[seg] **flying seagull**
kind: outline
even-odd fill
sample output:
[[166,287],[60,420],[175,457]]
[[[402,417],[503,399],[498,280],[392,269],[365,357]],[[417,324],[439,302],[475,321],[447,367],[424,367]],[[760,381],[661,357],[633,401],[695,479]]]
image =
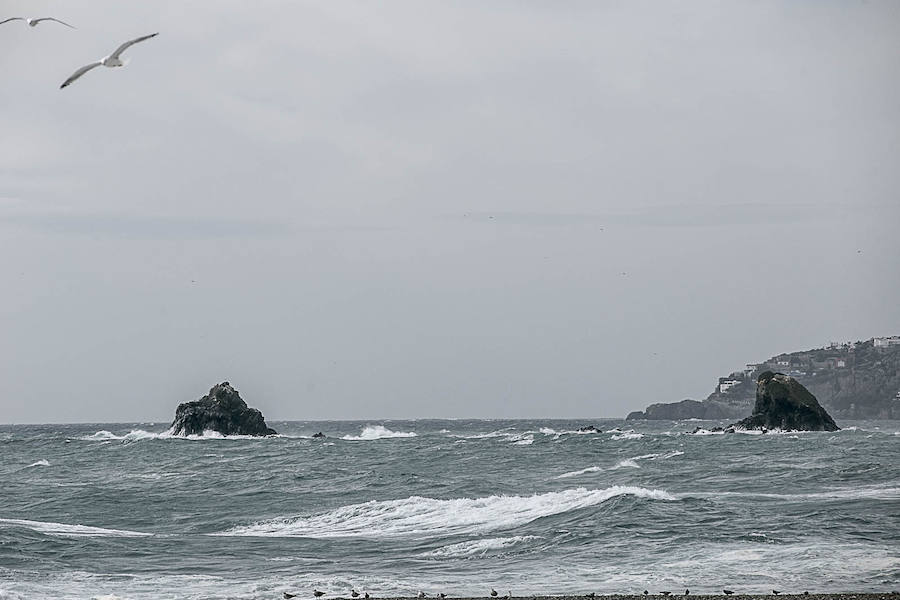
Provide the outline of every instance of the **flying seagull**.
[[75,27],[65,22],[60,20],[53,17],[32,18],[18,17],[15,17],[0,21],[0,25],[9,22],[19,20],[24,21],[31,27],[36,27],[40,22],[45,21],[53,21],[64,25],[71,28],[75,29]]
[[128,48],[133,45],[157,36],[159,32],[139,37],[122,44],[111,54],[95,62],[89,64],[80,68],[71,75],[60,87],[60,89],[65,88],[90,70],[98,66],[115,67],[121,67],[125,64],[119,56]]

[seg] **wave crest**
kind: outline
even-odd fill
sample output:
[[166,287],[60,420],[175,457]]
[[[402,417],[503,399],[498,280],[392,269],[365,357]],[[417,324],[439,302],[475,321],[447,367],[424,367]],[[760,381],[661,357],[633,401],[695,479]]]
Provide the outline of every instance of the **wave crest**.
[[111,529],[82,525],[14,519],[0,519],[0,526],[7,525],[27,528],[40,533],[62,537],[148,537],[154,534],[132,531]]
[[265,521],[246,526],[238,526],[227,531],[210,535],[258,537],[297,537],[320,538],[410,536],[424,537],[457,534],[476,534],[520,526],[540,518],[598,505],[611,498],[626,495],[657,500],[676,500],[667,491],[631,486],[614,486],[606,489],[592,489],[579,488],[527,496],[496,496],[443,500],[415,496],[391,501],[374,501],[344,506],[325,513],[308,517],[294,517]]

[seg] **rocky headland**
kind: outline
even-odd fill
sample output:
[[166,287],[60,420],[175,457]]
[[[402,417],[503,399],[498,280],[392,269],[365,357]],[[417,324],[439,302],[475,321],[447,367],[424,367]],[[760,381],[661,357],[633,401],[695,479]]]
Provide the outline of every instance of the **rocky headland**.
[[747,364],[744,369],[719,378],[714,390],[703,400],[688,399],[673,403],[652,404],[644,410],[630,413],[626,419],[676,420],[693,419],[722,420],[743,418],[750,414],[755,404],[758,376],[766,371],[783,372],[805,387],[833,417],[848,419],[900,419],[900,347],[895,336],[829,345],[821,348],[776,355],[762,362]]
[[249,408],[237,391],[226,381],[212,387],[208,394],[198,400],[182,403],[177,407],[175,417],[170,430],[174,435],[201,435],[207,431],[214,431],[224,435],[238,435],[263,436],[276,434],[275,430],[268,427],[261,412],[254,408]]

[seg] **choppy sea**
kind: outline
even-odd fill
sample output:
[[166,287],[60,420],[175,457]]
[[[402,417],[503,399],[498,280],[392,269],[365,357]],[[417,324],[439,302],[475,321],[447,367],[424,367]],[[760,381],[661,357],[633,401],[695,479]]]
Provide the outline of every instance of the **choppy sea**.
[[[411,596],[418,592],[484,596],[490,590],[525,594],[678,592],[713,593],[727,587],[740,593],[787,592],[890,591],[900,587],[900,422],[841,422],[837,433],[687,434],[698,426],[710,429],[717,423],[691,422],[421,420],[364,422],[272,422],[281,435],[269,438],[173,437],[164,432],[168,424],[0,425],[0,598],[109,599],[276,599],[285,591],[310,599],[314,588],[346,598],[353,588],[377,596]],[[578,427],[593,424],[604,433],[578,433]]]

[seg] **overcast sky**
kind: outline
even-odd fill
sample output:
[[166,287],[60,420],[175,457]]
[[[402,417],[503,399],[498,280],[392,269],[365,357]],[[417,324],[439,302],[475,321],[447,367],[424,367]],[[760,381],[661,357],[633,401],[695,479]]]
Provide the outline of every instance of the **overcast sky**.
[[[654,402],[706,397],[721,375],[777,353],[900,332],[900,2],[474,2],[2,1],[0,17],[53,15],[75,25],[7,23],[0,30],[0,422],[166,421],[178,403],[202,396],[214,383],[228,379],[267,419],[620,416]],[[77,68],[110,53],[124,40],[156,31],[161,35],[126,51],[126,69],[97,68],[63,91],[58,86]]]

